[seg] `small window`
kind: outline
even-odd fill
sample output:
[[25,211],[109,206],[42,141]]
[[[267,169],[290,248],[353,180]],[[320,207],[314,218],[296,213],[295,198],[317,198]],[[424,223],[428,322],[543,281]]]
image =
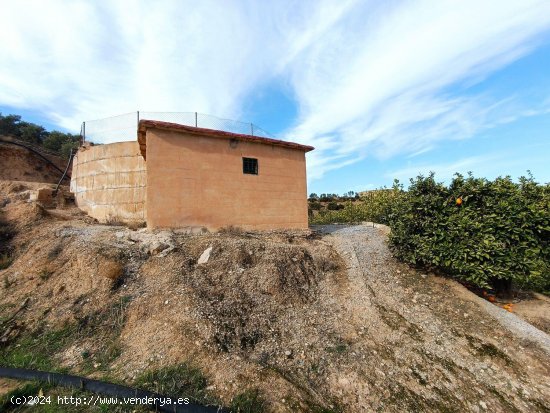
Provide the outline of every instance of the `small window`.
[[253,174],[257,175],[258,173],[258,160],[254,158],[247,158],[243,157],[243,173],[246,174]]

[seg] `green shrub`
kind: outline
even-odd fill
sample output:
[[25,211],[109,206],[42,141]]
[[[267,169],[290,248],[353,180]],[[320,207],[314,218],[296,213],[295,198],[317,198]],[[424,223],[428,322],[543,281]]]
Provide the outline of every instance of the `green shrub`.
[[524,287],[534,287],[543,291],[550,291],[550,206],[550,185],[538,185],[532,178],[521,177],[518,183],[514,183],[510,177],[498,178],[493,181],[456,174],[449,187],[436,182],[433,173],[426,177],[420,176],[412,180],[408,191],[402,191],[390,206],[387,221],[391,228],[390,247],[397,257],[409,263],[439,269],[480,287],[499,286],[503,282],[508,285],[512,282]]
[[344,209],[344,206],[333,201],[331,202],[329,202],[327,206],[327,209],[333,211],[340,210]]
[[322,206],[320,202],[316,201],[310,201],[309,206],[310,209],[312,210],[316,210],[318,211],[322,209]]
[[357,223],[365,221],[370,221],[380,223],[386,223],[394,201],[402,192],[401,187],[395,186],[391,189],[385,188],[369,192],[357,202],[349,201],[342,205],[338,205],[339,210],[331,210],[330,203],[328,206],[329,210],[319,212],[319,214],[310,217],[310,224],[317,224],[346,223]]

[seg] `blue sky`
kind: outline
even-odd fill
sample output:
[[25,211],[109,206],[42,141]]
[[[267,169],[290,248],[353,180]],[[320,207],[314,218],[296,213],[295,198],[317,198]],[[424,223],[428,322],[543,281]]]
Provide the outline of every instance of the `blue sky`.
[[433,169],[440,180],[449,180],[453,173],[473,171],[476,176],[521,175],[530,169],[538,181],[550,182],[550,2],[546,0],[378,1],[353,0],[239,1],[155,1],[154,7],[147,1],[19,1],[2,1],[3,40],[0,46],[0,113],[15,113],[50,128],[78,132],[82,121],[135,111],[193,111],[255,123],[278,137],[316,146],[316,150],[308,155],[308,179],[309,193],[358,191],[391,184],[395,177],[402,181]]

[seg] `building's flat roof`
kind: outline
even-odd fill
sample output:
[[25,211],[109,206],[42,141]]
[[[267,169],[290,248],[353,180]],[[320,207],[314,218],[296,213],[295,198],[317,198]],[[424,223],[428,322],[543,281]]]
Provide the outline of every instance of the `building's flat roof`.
[[314,147],[291,142],[274,139],[234,133],[223,131],[204,128],[195,127],[167,122],[151,120],[140,120],[137,133],[141,152],[144,158],[146,157],[146,130],[150,128],[178,132],[184,132],[198,135],[231,140],[233,139],[241,141],[251,142],[288,148],[308,152],[314,149]]

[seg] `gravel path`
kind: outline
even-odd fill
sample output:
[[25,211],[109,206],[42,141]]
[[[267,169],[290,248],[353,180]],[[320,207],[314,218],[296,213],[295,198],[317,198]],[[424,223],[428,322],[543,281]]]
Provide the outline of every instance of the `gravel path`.
[[[390,389],[393,394],[385,398],[371,397],[365,401],[367,408],[383,411],[503,411],[549,411],[550,398],[548,350],[550,337],[521,319],[476,296],[454,281],[415,271],[395,260],[387,247],[388,228],[380,225],[345,226],[331,225],[316,227],[348,262],[347,277],[338,299],[349,319],[348,328],[358,331],[366,329],[357,346],[360,352],[370,347],[378,356],[379,366],[358,366],[358,375],[383,376],[380,388]],[[348,386],[355,389],[356,401],[361,396],[355,383]]]
[[[325,234],[331,234],[336,238],[341,248],[345,250],[344,254],[348,256],[351,263],[351,268],[362,275],[365,283],[371,292],[374,285],[385,279],[387,286],[388,276],[385,266],[391,267],[393,260],[385,242],[385,237],[377,235],[388,233],[389,229],[379,224],[367,224],[355,226],[329,225],[317,227],[317,230]],[[539,346],[550,355],[550,336],[514,314],[507,311],[472,293],[470,298],[480,306],[480,310],[483,310],[497,322],[520,339],[530,340]]]

